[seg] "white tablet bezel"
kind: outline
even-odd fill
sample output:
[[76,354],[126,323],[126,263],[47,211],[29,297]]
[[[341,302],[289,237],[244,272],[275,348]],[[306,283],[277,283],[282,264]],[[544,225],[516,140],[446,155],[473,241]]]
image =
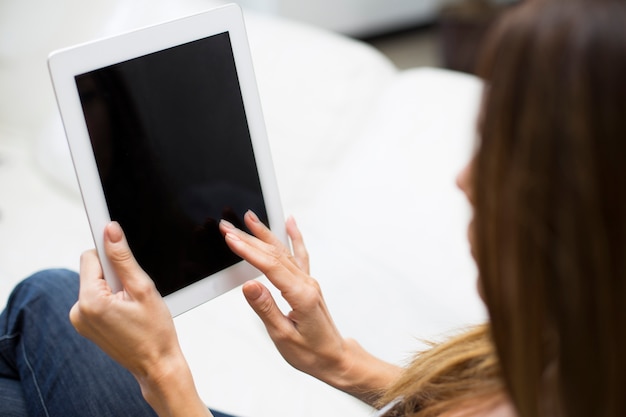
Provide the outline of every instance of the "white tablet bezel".
[[[48,65],[84,204],[97,251],[102,265],[105,278],[114,291],[122,289],[104,253],[103,230],[111,220],[105,199],[74,76],[158,51],[225,32],[229,34],[244,105],[269,223],[274,233],[287,245],[287,240],[282,209],[254,72],[241,9],[236,4],[229,4],[192,16],[144,28],[116,36],[87,43],[53,52],[48,59]],[[261,273],[244,260],[232,266],[164,297],[173,316],[180,314],[240,285],[246,281],[258,277]]]

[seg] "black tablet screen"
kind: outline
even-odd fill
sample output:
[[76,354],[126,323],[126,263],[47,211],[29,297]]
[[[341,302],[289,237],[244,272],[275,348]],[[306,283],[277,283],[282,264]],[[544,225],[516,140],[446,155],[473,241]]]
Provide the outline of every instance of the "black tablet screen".
[[101,181],[111,218],[119,222],[139,263],[154,280],[160,292],[164,296],[240,261],[228,248],[218,230],[218,223],[223,217],[241,228],[243,215],[250,208],[267,224],[267,217],[229,36],[224,33],[78,75],[76,82]]

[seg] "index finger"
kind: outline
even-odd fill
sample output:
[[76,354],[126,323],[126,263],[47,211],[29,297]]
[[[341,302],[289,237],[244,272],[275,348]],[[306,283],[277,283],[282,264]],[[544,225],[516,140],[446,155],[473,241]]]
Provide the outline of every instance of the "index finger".
[[233,252],[237,254],[259,270],[282,292],[289,292],[293,290],[295,282],[300,282],[301,280],[295,278],[306,275],[296,263],[292,256],[282,245],[276,246],[265,242],[256,237],[244,232],[223,221],[221,226],[225,234],[226,242]]
[[261,240],[281,250],[283,250],[291,255],[290,251],[280,239],[263,223],[253,211],[249,210],[244,214],[244,221],[246,225],[254,235]]
[[111,289],[105,281],[101,265],[96,250],[91,250],[83,253],[80,259],[79,277],[80,281],[79,298],[86,298],[90,299],[102,293],[108,294],[112,294]]
[[106,298],[112,296],[112,291],[104,279],[102,269],[95,249],[82,253],[80,260],[80,271],[79,275],[80,283],[78,300],[70,310],[69,317],[72,324],[79,333],[84,334],[87,325],[83,315],[89,311],[93,312],[98,310],[102,297]]
[[295,220],[291,215],[286,222],[286,230],[293,247],[293,252],[264,224],[260,220],[253,211],[250,210],[245,214],[244,219],[246,224],[254,235],[261,240],[277,248],[284,253],[287,258],[307,274],[309,274],[309,256],[305,246],[302,234],[296,224]]

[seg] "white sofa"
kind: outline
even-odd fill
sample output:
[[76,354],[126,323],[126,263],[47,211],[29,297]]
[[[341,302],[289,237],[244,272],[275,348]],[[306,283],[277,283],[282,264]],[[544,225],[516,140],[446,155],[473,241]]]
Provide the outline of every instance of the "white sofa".
[[318,0],[314,1],[300,0],[239,0],[239,3],[254,10],[268,12],[290,19],[295,19],[352,36],[373,36],[391,30],[399,30],[418,25],[432,22],[444,5],[451,0],[366,0]]
[[[469,76],[428,67],[399,72],[384,56],[362,43],[309,26],[248,13],[246,18],[259,87],[285,212],[296,216],[310,250],[313,274],[320,282],[338,326],[345,335],[354,337],[375,354],[397,363],[405,363],[416,349],[423,347],[420,338],[434,338],[485,319],[485,311],[475,292],[475,269],[465,240],[469,208],[453,179],[471,153],[481,83]],[[179,335],[203,397],[210,406],[246,417],[367,415],[372,411],[354,399],[292,369],[280,357],[254,314],[237,289],[176,319]],[[77,269],[80,252],[92,246],[90,233],[71,171],[64,141],[56,121],[53,107],[39,117],[53,121],[36,134],[7,123],[0,130],[0,307],[16,282],[37,269],[59,266]],[[28,82],[15,73],[14,83]]]

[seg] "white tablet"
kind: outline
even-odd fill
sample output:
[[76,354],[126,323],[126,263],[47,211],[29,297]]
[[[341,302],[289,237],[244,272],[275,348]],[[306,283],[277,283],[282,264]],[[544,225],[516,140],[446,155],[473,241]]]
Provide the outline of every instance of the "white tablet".
[[50,55],[48,64],[90,226],[107,281],[116,292],[121,287],[103,253],[103,229],[111,219],[119,222],[139,263],[153,279],[173,315],[178,315],[261,274],[230,251],[217,227],[222,217],[244,229],[243,214],[251,208],[283,241],[287,242],[282,212],[241,10],[235,5],[228,5],[203,13],[55,52]]

